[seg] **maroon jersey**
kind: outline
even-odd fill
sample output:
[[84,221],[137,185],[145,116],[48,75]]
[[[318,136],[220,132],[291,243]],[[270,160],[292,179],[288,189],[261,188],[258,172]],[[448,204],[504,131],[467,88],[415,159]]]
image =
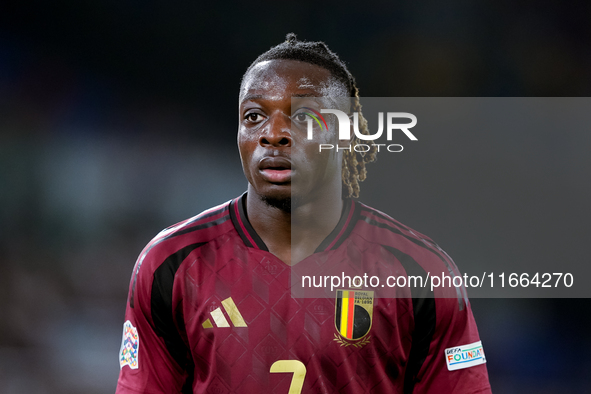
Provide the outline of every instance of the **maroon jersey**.
[[[120,358],[121,370],[116,393],[401,393],[489,393],[490,389],[483,351],[465,290],[423,287],[397,288],[394,296],[381,288],[340,286],[329,297],[297,298],[292,296],[292,269],[269,252],[250,224],[245,213],[245,195],[164,230],[147,245],[136,262],[131,281]],[[460,275],[454,263],[433,241],[378,211],[352,200],[346,200],[341,219],[335,229],[320,245],[314,254],[294,266],[294,270],[315,274],[330,272],[365,273],[383,278],[390,276]]]

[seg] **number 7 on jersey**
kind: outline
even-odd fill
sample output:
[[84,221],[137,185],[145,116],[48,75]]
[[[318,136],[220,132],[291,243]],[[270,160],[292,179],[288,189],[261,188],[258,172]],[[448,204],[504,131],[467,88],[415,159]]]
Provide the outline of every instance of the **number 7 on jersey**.
[[287,373],[289,372],[293,373],[292,379],[288,394],[300,394],[302,390],[305,376],[306,374],[306,368],[304,364],[300,361],[296,360],[278,360],[271,365],[270,372],[273,373]]

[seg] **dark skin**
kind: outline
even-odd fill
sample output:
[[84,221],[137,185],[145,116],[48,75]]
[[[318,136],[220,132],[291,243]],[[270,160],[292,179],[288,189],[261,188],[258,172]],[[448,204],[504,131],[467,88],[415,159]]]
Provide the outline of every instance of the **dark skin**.
[[[307,63],[291,60],[272,60],[257,64],[245,77],[240,94],[238,144],[245,175],[249,182],[246,208],[250,223],[272,253],[288,265],[293,265],[311,255],[324,239],[336,226],[340,218],[343,205],[341,175],[342,154],[334,150],[319,152],[319,143],[339,144],[335,133],[320,133],[312,140],[307,140],[305,128],[292,127],[292,122],[297,122],[299,108],[292,108],[292,97],[304,97],[298,106],[320,106],[313,98],[326,96],[342,87],[325,68]],[[284,200],[291,197],[298,204],[292,204],[292,212],[271,206],[264,199]]]

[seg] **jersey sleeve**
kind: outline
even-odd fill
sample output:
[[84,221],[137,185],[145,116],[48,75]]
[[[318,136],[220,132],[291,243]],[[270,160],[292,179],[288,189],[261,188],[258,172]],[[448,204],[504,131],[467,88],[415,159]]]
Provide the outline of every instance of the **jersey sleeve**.
[[412,300],[415,318],[415,330],[411,352],[412,368],[406,376],[411,378],[410,382],[405,381],[405,392],[449,394],[472,394],[491,393],[491,389],[486,366],[486,357],[464,284],[455,287],[453,277],[461,277],[461,273],[451,257],[431,239],[415,231],[428,250],[432,251],[431,259],[426,259],[423,267],[431,277],[448,277],[449,281],[444,281],[429,292],[422,290],[416,294],[420,298]]
[[123,330],[123,335],[121,347],[119,354],[120,372],[117,385],[116,394],[149,393],[181,393],[188,382],[188,375],[184,363],[174,351],[174,347],[176,338],[174,332],[166,329],[166,321],[172,321],[172,310],[167,308],[166,301],[167,286],[160,286],[155,279],[155,272],[164,260],[158,251],[149,251],[150,244],[142,253],[136,262],[130,283]]
[[491,393],[487,370],[485,353],[477,329],[470,305],[463,300],[463,308],[458,307],[458,299],[448,298],[439,298],[435,300],[436,316],[436,326],[431,338],[428,353],[414,383],[414,393],[447,393],[462,394]]

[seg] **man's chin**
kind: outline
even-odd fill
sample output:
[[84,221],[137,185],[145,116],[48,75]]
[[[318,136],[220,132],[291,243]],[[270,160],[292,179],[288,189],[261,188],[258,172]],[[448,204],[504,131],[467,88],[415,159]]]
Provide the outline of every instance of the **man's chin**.
[[269,206],[290,214],[292,210],[292,200],[291,196],[277,196],[263,195],[262,200]]

